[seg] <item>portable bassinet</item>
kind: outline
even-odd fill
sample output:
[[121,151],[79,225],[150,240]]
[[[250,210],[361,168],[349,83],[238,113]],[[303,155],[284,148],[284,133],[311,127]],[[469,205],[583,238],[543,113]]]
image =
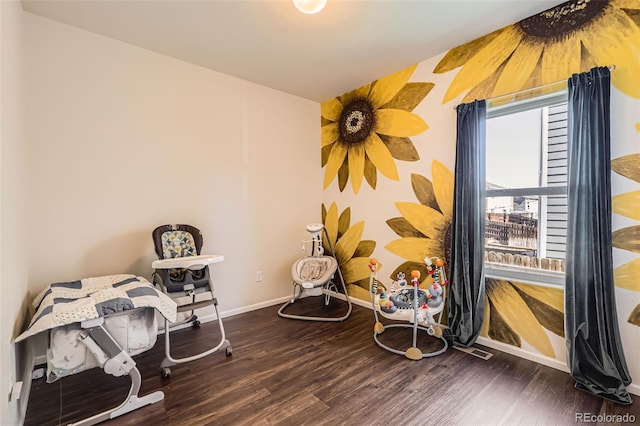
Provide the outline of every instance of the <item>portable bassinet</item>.
[[47,383],[96,367],[101,367],[106,374],[116,377],[128,375],[132,381],[125,401],[117,406],[79,421],[73,426],[89,426],[117,417],[146,405],[153,404],[164,399],[164,393],[160,390],[139,397],[142,378],[133,356],[152,348],[156,342],[157,330],[156,311],[171,322],[176,320],[176,304],[144,278],[128,274],[85,278],[75,281],[52,283],[37,296],[32,303],[35,313],[28,327],[14,342],[18,342],[44,332],[49,332],[47,352]]

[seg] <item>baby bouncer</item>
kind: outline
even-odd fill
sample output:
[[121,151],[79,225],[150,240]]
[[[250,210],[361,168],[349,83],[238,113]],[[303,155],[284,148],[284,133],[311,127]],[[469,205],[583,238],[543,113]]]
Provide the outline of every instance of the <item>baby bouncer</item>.
[[[398,280],[393,282],[389,293],[383,291],[378,295],[378,281],[377,277],[378,263],[376,259],[372,258],[369,265],[370,273],[370,296],[375,319],[374,332],[374,340],[377,345],[395,354],[403,355],[412,360],[417,360],[442,354],[447,350],[448,344],[443,335],[441,323],[442,312],[445,304],[446,293],[443,286],[448,283],[446,277],[443,259],[435,258],[425,258],[428,272],[433,277],[433,281],[426,291],[419,288],[420,282],[420,273],[417,269],[411,272],[412,278],[410,287],[408,285],[403,272],[398,272]],[[378,337],[388,328],[412,328],[412,346],[403,351],[386,345]],[[435,351],[424,353],[417,347],[417,339],[418,329],[442,341],[443,346]],[[384,325],[380,322],[379,315],[392,320],[405,321],[409,324],[396,324]],[[434,319],[437,314],[438,320]]]
[[[334,250],[328,237],[327,232],[323,224],[315,223],[307,225],[306,229],[311,235],[311,239],[303,241],[303,251],[307,251],[305,244],[311,243],[311,255],[299,259],[292,265],[293,288],[293,297],[278,310],[278,315],[285,318],[304,320],[332,322],[339,322],[348,318],[352,310],[352,306],[347,291],[337,260],[334,256],[325,256],[321,235],[324,230],[329,250],[334,254]],[[311,296],[323,296],[325,306],[329,305],[332,293],[338,293],[338,287],[334,282],[336,270],[338,274],[340,283],[346,300],[347,310],[345,314],[339,317],[300,315],[284,312],[287,308],[301,298]]]
[[[176,225],[163,225],[156,228],[152,234],[156,253],[159,259],[153,262],[152,266],[154,270],[153,283],[178,304],[177,313],[187,314],[184,319],[170,325],[169,321],[165,320],[165,358],[161,364],[161,375],[166,378],[172,373],[169,367],[182,363],[193,361],[209,355],[224,348],[227,357],[233,353],[229,342],[226,338],[223,324],[218,309],[218,302],[215,296],[209,265],[223,261],[224,257],[220,255],[202,255],[201,250],[203,243],[202,233],[195,226],[180,224]],[[212,305],[214,307],[218,326],[221,334],[220,341],[213,347],[201,353],[182,358],[175,358],[171,355],[170,338],[170,331],[179,326],[190,323],[194,327],[200,327],[200,321],[195,313],[197,309]]]

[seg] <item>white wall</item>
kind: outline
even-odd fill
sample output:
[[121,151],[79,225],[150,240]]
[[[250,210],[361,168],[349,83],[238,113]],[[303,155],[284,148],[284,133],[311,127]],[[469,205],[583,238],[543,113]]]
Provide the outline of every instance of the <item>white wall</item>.
[[[205,239],[203,252],[224,254],[225,262],[213,266],[221,312],[233,310],[287,296],[290,291],[290,266],[300,254],[299,240],[305,237],[305,224],[320,220],[321,178],[317,103],[237,79],[25,12],[26,36],[26,89],[28,154],[29,289],[32,296],[52,282],[117,273],[134,273],[150,278],[154,255],[151,233],[156,226],[169,223],[189,223],[202,229]],[[259,284],[254,281],[257,269],[263,270],[264,281]]]
[[1,1],[0,6],[0,38],[1,42],[0,75],[0,296],[0,424],[16,424],[19,417],[19,407],[17,403],[8,403],[9,388],[16,379],[16,363],[22,363],[14,357],[14,345],[10,342],[20,331],[26,312],[27,273],[24,252],[24,195],[26,188],[24,174],[24,150],[22,120],[23,80],[22,76],[23,24],[21,5],[16,1]]

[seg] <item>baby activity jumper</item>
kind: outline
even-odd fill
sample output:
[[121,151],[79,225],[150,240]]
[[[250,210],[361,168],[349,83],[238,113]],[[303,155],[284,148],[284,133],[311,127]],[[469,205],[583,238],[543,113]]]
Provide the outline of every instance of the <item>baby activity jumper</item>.
[[[438,257],[425,258],[428,274],[434,279],[426,290],[420,289],[420,271],[414,269],[411,273],[411,283],[407,284],[405,272],[399,272],[389,291],[379,291],[379,284],[377,275],[378,269],[377,259],[371,257],[369,266],[370,272],[370,280],[369,291],[375,319],[374,333],[373,338],[377,345],[395,354],[404,355],[411,360],[417,360],[442,354],[447,350],[448,344],[443,335],[441,324],[441,319],[446,297],[444,286],[448,283],[444,267],[444,261]],[[412,346],[403,351],[386,345],[378,337],[388,328],[412,328]],[[418,330],[425,331],[428,335],[440,340],[442,344],[441,348],[431,352],[423,353],[417,346]],[[407,322],[406,324],[398,323],[385,325],[380,321],[380,317]]]

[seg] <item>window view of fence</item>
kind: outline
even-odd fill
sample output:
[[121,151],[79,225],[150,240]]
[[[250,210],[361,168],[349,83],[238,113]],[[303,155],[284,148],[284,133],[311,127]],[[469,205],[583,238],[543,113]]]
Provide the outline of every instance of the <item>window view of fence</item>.
[[567,203],[566,191],[567,173],[567,107],[565,102],[553,105],[499,115],[487,121],[487,164],[485,231],[485,262],[501,266],[544,270],[563,273],[565,269],[565,251]]
[[540,258],[533,256],[529,256],[525,254],[519,254],[503,253],[490,250],[486,250],[484,253],[484,258],[485,262],[514,266],[518,267],[538,269],[560,272],[565,272],[565,260],[559,259]]

